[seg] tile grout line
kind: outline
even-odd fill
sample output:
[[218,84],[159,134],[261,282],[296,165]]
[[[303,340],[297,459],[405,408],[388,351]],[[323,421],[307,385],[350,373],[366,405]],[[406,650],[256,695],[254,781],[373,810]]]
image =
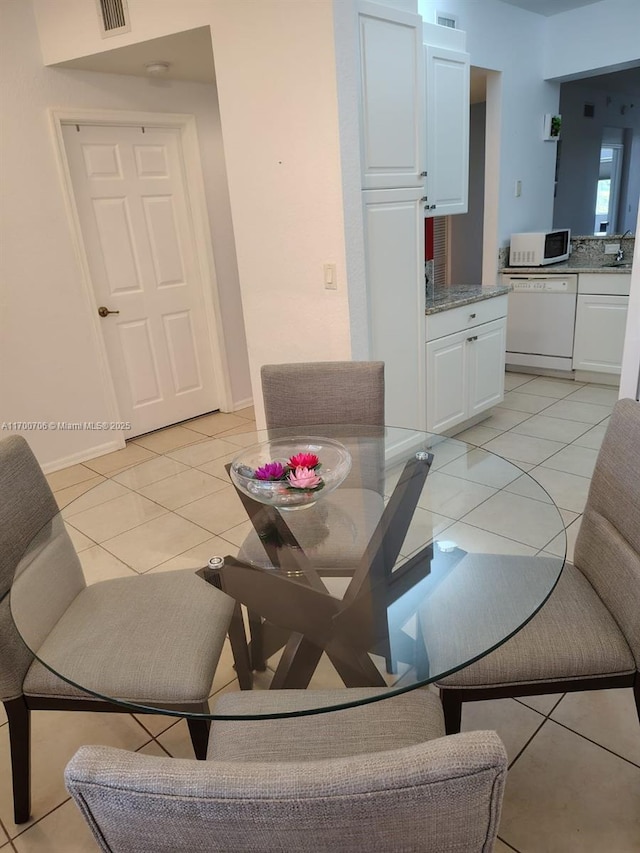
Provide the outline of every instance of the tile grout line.
[[[545,715],[541,715],[543,718],[539,725],[518,752],[513,760],[508,765],[508,770],[509,772],[521,757],[545,724],[549,718]],[[539,715],[541,712],[536,711]]]
[[515,853],[522,853],[519,849],[514,847],[498,834],[497,839],[503,844]]
[[640,770],[640,764],[626,757],[604,745],[599,743],[591,738],[563,723],[553,718],[549,717],[548,719],[566,730],[571,732],[586,741],[614,756],[624,761],[634,767]]

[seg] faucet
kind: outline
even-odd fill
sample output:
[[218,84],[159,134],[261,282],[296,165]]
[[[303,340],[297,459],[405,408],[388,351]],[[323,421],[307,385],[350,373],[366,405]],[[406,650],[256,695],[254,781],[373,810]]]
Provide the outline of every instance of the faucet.
[[631,230],[627,229],[621,237],[620,240],[619,247],[618,251],[616,255],[616,262],[618,263],[623,261],[624,257],[624,251],[622,248],[622,240],[628,235],[633,236]]

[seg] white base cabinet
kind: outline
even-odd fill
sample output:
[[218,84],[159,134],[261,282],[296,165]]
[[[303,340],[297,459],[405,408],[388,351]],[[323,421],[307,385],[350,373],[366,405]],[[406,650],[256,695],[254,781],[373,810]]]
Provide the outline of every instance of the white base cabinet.
[[625,296],[593,295],[578,295],[572,367],[576,370],[610,373],[619,375],[621,370],[629,297]]
[[[506,335],[506,315],[496,319],[427,341],[426,348],[426,378],[427,430],[438,433],[447,431],[504,400],[504,382]],[[451,325],[444,312],[440,327],[444,329]],[[500,300],[500,310],[506,306],[506,300]]]

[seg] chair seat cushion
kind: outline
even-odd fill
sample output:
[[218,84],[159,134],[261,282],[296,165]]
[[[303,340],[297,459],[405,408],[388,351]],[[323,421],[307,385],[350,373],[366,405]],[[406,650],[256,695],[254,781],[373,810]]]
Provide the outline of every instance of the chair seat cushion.
[[474,688],[529,684],[537,682],[566,681],[609,675],[632,674],[636,668],[631,650],[615,621],[587,580],[575,566],[566,564],[557,584],[546,603],[527,625],[496,650],[467,667],[438,682],[439,686],[450,688]]
[[[441,704],[436,692],[430,689],[418,689],[401,695],[384,698],[351,708],[306,716],[258,720],[216,720],[212,723],[207,760],[267,762],[303,761],[345,757],[406,747],[444,736],[445,732]],[[346,701],[364,700],[387,695],[388,691],[378,688],[352,688],[341,690],[290,690],[258,691],[225,694],[215,704],[214,713],[232,715],[275,714],[326,706],[334,706]]]
[[[207,700],[234,606],[232,599],[190,571],[176,571],[149,575],[114,579],[88,586],[76,597],[38,651],[38,656],[53,669],[72,681],[94,692],[100,697],[154,703],[193,703]],[[36,659],[25,677],[24,693],[31,696],[92,698],[84,692],[56,675]]]

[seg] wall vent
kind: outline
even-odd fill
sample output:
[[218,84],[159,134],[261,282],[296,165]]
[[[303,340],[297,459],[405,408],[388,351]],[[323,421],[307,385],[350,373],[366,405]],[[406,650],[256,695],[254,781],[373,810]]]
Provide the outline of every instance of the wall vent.
[[449,13],[436,12],[436,24],[442,26],[450,28],[457,29],[458,20],[456,16]]
[[583,116],[587,118],[594,118],[595,110],[595,105],[590,103],[584,103]]
[[97,0],[100,26],[102,39],[130,31],[130,26],[127,3],[127,0]]

